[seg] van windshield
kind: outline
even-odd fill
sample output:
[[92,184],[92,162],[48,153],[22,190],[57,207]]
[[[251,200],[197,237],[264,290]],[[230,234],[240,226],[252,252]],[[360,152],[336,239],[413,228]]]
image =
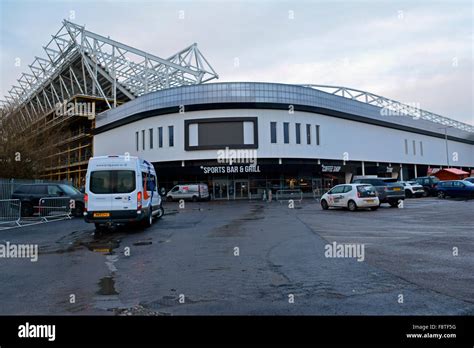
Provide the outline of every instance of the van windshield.
[[103,171],[95,171],[91,172],[90,183],[90,191],[97,194],[125,193],[129,193],[134,191],[136,186],[135,177],[135,172],[131,170],[105,170]]

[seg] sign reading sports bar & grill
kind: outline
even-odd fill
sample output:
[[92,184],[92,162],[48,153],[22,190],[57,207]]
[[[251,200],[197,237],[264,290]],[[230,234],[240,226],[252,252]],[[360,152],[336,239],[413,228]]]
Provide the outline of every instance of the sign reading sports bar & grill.
[[219,174],[240,173],[261,173],[259,165],[237,165],[233,166],[231,165],[229,166],[202,166],[200,167],[204,174]]

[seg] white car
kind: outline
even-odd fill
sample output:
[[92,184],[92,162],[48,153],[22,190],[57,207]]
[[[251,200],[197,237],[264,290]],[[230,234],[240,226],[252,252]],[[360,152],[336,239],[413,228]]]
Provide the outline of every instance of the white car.
[[347,208],[351,211],[355,211],[359,208],[369,208],[372,210],[377,210],[380,204],[377,192],[374,186],[367,184],[343,184],[335,186],[321,197],[321,205],[322,209],[326,210],[330,207],[338,207]]
[[405,194],[407,198],[417,197],[421,197],[425,194],[424,187],[416,182],[414,181],[401,181],[400,184],[404,185],[405,190]]

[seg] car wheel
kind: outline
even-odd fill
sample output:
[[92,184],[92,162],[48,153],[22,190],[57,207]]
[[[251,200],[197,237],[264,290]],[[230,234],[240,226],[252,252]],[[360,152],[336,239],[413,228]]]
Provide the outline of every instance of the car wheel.
[[393,201],[389,202],[389,203],[392,208],[394,208],[398,207],[399,202],[397,200],[396,202]]
[[380,207],[378,206],[374,206],[376,207],[371,207],[370,210],[375,211]]
[[82,203],[76,202],[76,205],[73,214],[76,217],[82,217],[83,215],[84,205]]
[[323,199],[321,202],[321,206],[323,210],[328,210],[329,207],[327,201]]
[[33,215],[34,211],[33,205],[31,203],[25,202],[27,203],[21,203],[21,216],[25,217],[29,217]]
[[405,194],[407,198],[411,198],[413,197],[413,193],[409,190],[405,190]]
[[192,199],[193,202],[197,202],[198,199],[197,196],[193,196]]
[[348,203],[348,208],[350,211],[354,211],[357,210],[357,206],[355,202],[352,200],[351,199]]
[[437,195],[438,197],[438,198],[442,199],[446,198],[446,194],[442,191],[439,191]]

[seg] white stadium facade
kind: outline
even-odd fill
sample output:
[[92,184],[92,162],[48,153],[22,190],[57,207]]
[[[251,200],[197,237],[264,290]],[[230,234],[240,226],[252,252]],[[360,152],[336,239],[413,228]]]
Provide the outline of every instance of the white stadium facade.
[[300,189],[305,195],[337,184],[350,182],[355,175],[374,175],[407,179],[426,175],[434,168],[456,167],[471,172],[474,167],[474,127],[469,125],[370,93],[342,87],[249,82],[210,83],[164,89],[145,94],[115,108],[107,110],[96,117],[93,150],[94,155],[128,154],[141,157],[153,163],[158,173],[160,184],[168,188],[179,183],[206,182],[214,199],[261,199],[265,190]]

